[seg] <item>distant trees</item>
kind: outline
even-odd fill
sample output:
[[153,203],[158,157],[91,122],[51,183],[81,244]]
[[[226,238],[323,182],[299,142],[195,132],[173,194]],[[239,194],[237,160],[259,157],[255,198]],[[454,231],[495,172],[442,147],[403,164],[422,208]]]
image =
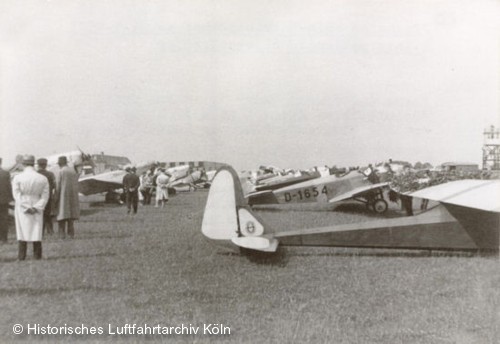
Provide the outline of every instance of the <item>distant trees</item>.
[[429,169],[433,167],[432,164],[431,164],[427,162],[424,163],[420,162],[416,162],[413,167],[416,169]]

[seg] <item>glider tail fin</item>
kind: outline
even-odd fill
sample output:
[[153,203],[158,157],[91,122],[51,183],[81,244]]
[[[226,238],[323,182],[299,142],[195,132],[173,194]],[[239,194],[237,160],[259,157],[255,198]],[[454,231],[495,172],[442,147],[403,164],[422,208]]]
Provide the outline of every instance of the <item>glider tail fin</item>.
[[207,237],[214,240],[225,241],[230,241],[235,245],[249,249],[267,252],[272,252],[276,251],[278,244],[277,240],[266,234],[266,225],[250,208],[245,200],[239,179],[233,168],[229,167],[222,167],[217,173],[213,180],[207,200],[202,225],[202,233]]

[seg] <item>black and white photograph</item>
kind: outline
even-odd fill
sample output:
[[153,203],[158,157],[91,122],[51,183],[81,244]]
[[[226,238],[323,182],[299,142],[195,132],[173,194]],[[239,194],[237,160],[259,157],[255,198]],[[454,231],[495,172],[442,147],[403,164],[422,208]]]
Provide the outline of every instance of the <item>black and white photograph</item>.
[[0,342],[79,343],[312,343],[491,344],[500,343],[500,1],[496,0],[232,0],[0,0]]

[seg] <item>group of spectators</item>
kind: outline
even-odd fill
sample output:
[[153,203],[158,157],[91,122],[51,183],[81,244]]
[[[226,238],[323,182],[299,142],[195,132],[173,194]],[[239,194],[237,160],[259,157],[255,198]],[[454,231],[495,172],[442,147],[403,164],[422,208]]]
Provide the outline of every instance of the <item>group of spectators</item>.
[[416,171],[409,168],[400,173],[392,175],[389,180],[391,188],[400,192],[405,193],[414,192],[418,190],[452,181],[467,179],[491,179],[491,172],[487,171],[473,171],[469,172],[465,171],[458,171],[454,170],[450,171],[440,171],[424,170]]
[[58,224],[58,233],[60,238],[74,238],[75,231],[73,222],[79,218],[80,210],[78,195],[78,174],[74,167],[69,167],[67,159],[64,155],[58,158],[58,166],[52,171],[47,171],[47,159],[43,158],[37,160],[38,170],[35,170],[35,157],[31,155],[24,155],[22,161],[24,168],[22,172],[14,176],[12,180],[9,172],[1,169],[1,157],[0,161],[0,242],[6,243],[8,238],[8,214],[9,204],[12,200],[15,202],[14,209],[16,232],[19,247],[18,254],[18,260],[25,260],[27,251],[27,243],[32,242],[35,259],[42,259],[42,239],[44,235],[54,235],[53,224],[55,218]]
[[143,172],[140,177],[136,175],[137,171],[135,167],[128,167],[124,170],[128,173],[123,178],[123,186],[127,207],[127,214],[130,214],[133,210],[133,214],[137,214],[139,199],[139,191],[142,198],[143,205],[150,205],[153,194],[155,194],[155,207],[165,207],[165,204],[169,201],[168,189],[168,185],[171,176],[167,174],[164,168],[153,169]]
[[[406,210],[408,216],[413,215],[412,198],[409,194],[418,190],[445,183],[452,181],[464,179],[488,179],[492,178],[491,172],[483,170],[471,171],[455,170],[447,171],[429,168],[428,167],[432,165],[425,163],[423,168],[413,168],[409,163],[399,162],[393,162],[391,158],[390,161],[378,164],[376,168],[371,164],[365,169],[362,172],[373,185],[382,182],[388,182],[390,187],[389,199],[394,202],[401,201],[402,210]],[[422,200],[420,210],[427,210],[428,200]],[[399,167],[396,171],[393,166]]]

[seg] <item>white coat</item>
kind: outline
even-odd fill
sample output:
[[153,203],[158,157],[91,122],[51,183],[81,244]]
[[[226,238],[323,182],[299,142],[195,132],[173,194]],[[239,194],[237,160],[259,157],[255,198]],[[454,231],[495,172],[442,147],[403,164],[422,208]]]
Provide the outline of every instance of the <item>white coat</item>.
[[156,181],[157,185],[156,194],[156,200],[160,201],[161,200],[168,200],[168,187],[169,177],[163,173],[162,173],[157,177]]
[[[21,241],[28,241],[30,242],[42,240],[43,224],[43,212],[49,198],[49,184],[46,177],[36,172],[34,168],[30,166],[26,166],[23,172],[15,176],[12,182],[12,186],[13,196],[15,200],[15,219],[17,239]],[[33,214],[26,213],[26,209],[34,208],[38,211]]]

